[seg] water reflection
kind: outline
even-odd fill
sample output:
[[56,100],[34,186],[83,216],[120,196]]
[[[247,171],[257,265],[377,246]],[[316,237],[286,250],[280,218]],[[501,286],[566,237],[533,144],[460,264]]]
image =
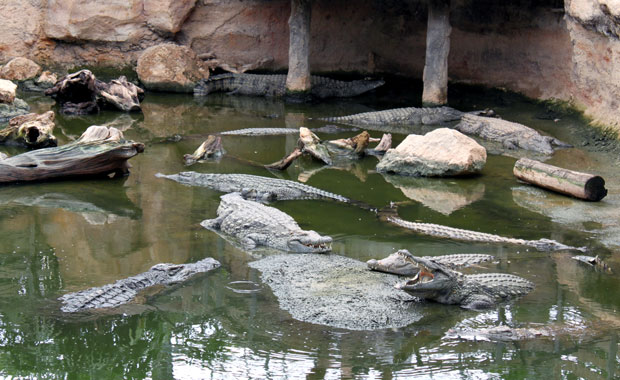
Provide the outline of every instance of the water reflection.
[[387,182],[400,189],[407,198],[424,204],[425,206],[446,216],[475,202],[483,198],[485,193],[485,185],[474,179],[447,179],[425,178],[417,178],[385,174],[383,176]]

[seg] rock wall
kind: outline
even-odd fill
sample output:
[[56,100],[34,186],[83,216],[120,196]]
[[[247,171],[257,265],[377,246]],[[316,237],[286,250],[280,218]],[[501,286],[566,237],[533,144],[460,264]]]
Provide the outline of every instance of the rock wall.
[[[134,66],[142,51],[157,44],[171,42],[188,46],[200,56],[209,56],[234,66],[269,59],[262,68],[269,70],[284,70],[288,63],[288,30],[289,0],[111,0],[104,2],[92,0],[3,0],[0,6],[0,64],[18,56],[25,56],[46,67],[86,65],[122,67]],[[489,0],[452,0],[451,23],[453,27],[449,63],[450,80],[504,87],[535,98],[555,98],[573,102],[595,120],[620,130],[620,114],[616,112],[620,93],[620,6],[618,0],[523,0],[508,2]],[[354,3],[344,0],[314,0],[312,17],[311,68],[314,72],[335,71],[352,71],[364,73],[386,72],[421,78],[424,64],[427,4],[423,1],[383,0],[362,0]]]

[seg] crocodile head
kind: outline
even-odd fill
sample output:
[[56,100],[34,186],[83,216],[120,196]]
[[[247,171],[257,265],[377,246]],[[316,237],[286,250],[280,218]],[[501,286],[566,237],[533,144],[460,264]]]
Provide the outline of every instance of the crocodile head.
[[413,256],[408,250],[404,249],[393,253],[387,257],[380,260],[372,259],[367,261],[367,265],[369,269],[383,272],[405,276],[413,276],[417,274],[420,268],[415,262],[409,258]]
[[457,283],[458,273],[451,270],[447,267],[432,260],[411,255],[409,258],[419,269],[417,274],[412,278],[402,283],[395,285],[396,288],[403,290],[416,297],[434,300],[442,298],[447,294],[449,294]]
[[332,238],[328,236],[320,236],[317,232],[310,230],[304,230],[295,233],[287,238],[286,243],[288,251],[303,253],[319,253],[331,251],[331,246]]
[[185,264],[171,264],[165,263],[154,265],[149,271],[156,275],[157,279],[161,279],[161,284],[171,285],[185,281],[197,274],[209,271],[220,266],[219,262],[211,258],[206,258],[195,263]]

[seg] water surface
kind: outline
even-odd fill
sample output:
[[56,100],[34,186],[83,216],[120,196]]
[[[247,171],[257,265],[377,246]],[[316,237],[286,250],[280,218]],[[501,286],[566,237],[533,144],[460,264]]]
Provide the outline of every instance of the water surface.
[[[254,127],[321,127],[326,123],[308,119],[417,104],[420,92],[390,87],[370,96],[343,101],[302,105],[286,104],[278,100],[214,95],[200,100],[191,96],[147,94],[141,115],[104,112],[95,116],[71,117],[58,115],[56,135],[61,144],[73,140],[92,124],[115,125],[129,138],[146,144],[145,152],[132,159],[131,176],[121,179],[53,182],[0,187],[0,375],[9,378],[126,379],[267,378],[279,379],[398,378],[618,378],[618,337],[620,300],[618,276],[599,273],[571,261],[569,252],[547,253],[516,246],[461,242],[422,236],[379,221],[372,213],[347,205],[320,201],[287,201],[273,205],[294,217],[302,227],[335,237],[334,253],[361,260],[384,257],[401,247],[422,255],[474,252],[495,254],[500,260],[486,269],[475,268],[469,271],[496,271],[516,274],[535,282],[536,290],[516,302],[483,312],[466,311],[454,306],[423,304],[421,320],[404,328],[362,332],[331,328],[297,321],[279,308],[277,299],[247,263],[255,258],[199,226],[200,221],[215,216],[220,194],[204,188],[189,187],[153,176],[159,171],[168,174],[186,170],[181,156],[192,151],[212,132]],[[298,180],[381,208],[392,202],[404,202],[399,211],[402,218],[527,239],[550,238],[573,246],[586,246],[620,273],[620,188],[617,153],[610,145],[586,130],[586,123],[576,116],[560,115],[558,121],[537,119],[547,111],[545,106],[502,92],[456,87],[451,94],[452,105],[463,110],[491,107],[506,119],[524,123],[577,146],[557,153],[548,162],[568,168],[599,173],[606,179],[610,195],[599,203],[586,203],[526,187],[511,176],[515,157],[491,155],[481,176],[464,179],[419,179],[383,176],[373,171],[378,159],[371,157],[326,168],[304,157],[283,173],[273,174],[259,166],[279,160],[296,145],[296,136],[224,137],[225,158],[191,166],[199,172],[246,173]],[[62,315],[56,297],[66,293],[102,285],[145,271],[156,262],[191,263],[209,255],[222,262],[222,268],[122,311],[86,317]],[[449,329],[507,325],[515,327],[551,323],[591,326],[591,332],[574,339],[569,336],[513,343],[475,342],[445,339]],[[56,108],[48,98],[24,95],[36,112]],[[327,139],[352,136],[345,133],[320,136]],[[21,150],[0,148],[13,156]],[[394,135],[395,144],[405,136]],[[411,128],[414,133],[429,129]]]

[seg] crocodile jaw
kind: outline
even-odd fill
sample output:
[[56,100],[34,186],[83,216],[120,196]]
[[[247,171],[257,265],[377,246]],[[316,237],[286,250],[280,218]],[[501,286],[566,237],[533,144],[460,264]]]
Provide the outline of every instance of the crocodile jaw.
[[438,300],[444,298],[445,295],[450,293],[453,287],[456,283],[456,276],[448,271],[444,271],[438,264],[431,261],[415,257],[413,259],[419,268],[419,272],[412,278],[402,283],[395,285],[395,288],[405,291],[414,296],[427,299]]
[[395,274],[405,276],[414,276],[419,272],[419,268],[416,263],[409,259],[400,251],[398,251],[380,260],[371,259],[367,261],[368,268],[372,270]]
[[308,253],[322,253],[331,251],[332,238],[328,236],[322,236],[315,232],[310,230],[290,237],[287,241],[288,250],[293,252]]

